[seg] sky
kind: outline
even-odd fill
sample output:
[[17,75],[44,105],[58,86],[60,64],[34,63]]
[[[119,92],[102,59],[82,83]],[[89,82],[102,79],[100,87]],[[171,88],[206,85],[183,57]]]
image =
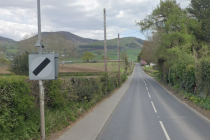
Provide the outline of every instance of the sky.
[[[151,14],[152,10],[159,4],[160,0],[41,0],[41,26],[42,32],[46,32],[67,31],[82,37],[87,38],[103,40],[104,38],[104,28],[103,9],[106,8],[107,39],[117,38],[118,32],[120,35],[120,37],[126,37],[130,36],[139,38],[146,39],[146,35],[140,32],[140,27],[135,23],[143,19],[148,15]],[[33,34],[38,32],[37,21],[37,0],[0,0],[0,36],[12,39],[17,41],[22,40],[25,35],[29,34]],[[177,1],[183,9],[188,6],[190,2],[189,0],[177,0]]]

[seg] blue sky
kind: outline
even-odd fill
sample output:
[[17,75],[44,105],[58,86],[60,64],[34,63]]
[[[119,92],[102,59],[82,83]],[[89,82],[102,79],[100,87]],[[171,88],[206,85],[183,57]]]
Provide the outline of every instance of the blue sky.
[[[152,8],[156,7],[160,1],[158,0],[58,0],[41,0],[41,5],[42,31],[48,32],[63,31],[67,31],[73,33],[82,37],[87,38],[98,39],[103,40],[104,36],[103,29],[103,8],[106,8],[107,12],[107,38],[109,39],[116,38],[118,33],[120,33],[121,37],[125,37],[130,36],[137,37],[142,39],[146,39],[144,35],[140,32],[140,28],[135,23],[143,19],[152,12]],[[37,33],[37,0],[5,0],[7,1],[0,0],[0,36],[10,38],[18,41],[22,39],[25,35]],[[184,8],[189,5],[189,0],[177,0],[178,3],[180,3],[181,7]]]

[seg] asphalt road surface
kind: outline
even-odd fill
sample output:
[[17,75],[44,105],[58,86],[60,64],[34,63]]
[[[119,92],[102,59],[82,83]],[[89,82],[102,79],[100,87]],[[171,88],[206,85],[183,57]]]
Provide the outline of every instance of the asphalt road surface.
[[150,77],[144,73],[140,64],[136,64],[135,68],[135,72],[133,80],[128,90],[117,106],[113,112],[99,135],[98,134],[97,140],[210,140],[210,122],[202,116],[186,105],[169,93],[162,87],[158,84]]

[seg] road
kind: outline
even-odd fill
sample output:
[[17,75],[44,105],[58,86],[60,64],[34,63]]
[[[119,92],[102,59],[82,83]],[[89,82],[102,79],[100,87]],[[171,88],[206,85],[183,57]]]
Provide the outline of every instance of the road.
[[189,107],[180,101],[175,97],[166,91],[163,87],[158,84],[150,77],[144,73],[140,64],[135,64],[135,71],[133,80],[128,90],[119,103],[111,115],[100,133],[97,138],[97,140],[210,140],[210,122],[205,118]]

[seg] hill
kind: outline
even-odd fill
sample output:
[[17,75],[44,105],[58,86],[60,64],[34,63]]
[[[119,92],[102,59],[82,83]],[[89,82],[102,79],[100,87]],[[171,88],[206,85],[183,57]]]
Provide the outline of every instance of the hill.
[[[144,41],[144,40],[138,38],[132,37],[123,37],[125,38],[120,38],[120,52],[126,52],[129,58],[129,59],[136,60],[139,53],[142,49]],[[80,53],[80,57],[82,57],[82,54],[86,51],[92,52],[92,53],[96,55],[95,60],[102,60],[104,53],[104,42],[103,40],[101,41],[93,42],[93,43],[86,45],[80,45],[79,47]],[[107,53],[108,57],[112,60],[116,60],[118,59],[117,50],[118,39],[116,37],[115,39],[107,40],[107,48],[108,52]]]
[[0,44],[13,44],[17,42],[11,39],[0,36]]
[[[65,39],[73,41],[74,44],[77,45],[84,45],[92,43],[96,41],[98,41],[98,40],[86,38],[81,37],[76,35],[69,32],[64,31],[60,31],[58,32],[42,32],[42,36],[43,38],[47,38],[51,36],[52,34],[59,35],[60,35]],[[37,34],[36,36],[33,36],[37,38]]]
[[[132,37],[123,37],[125,38],[120,38],[120,45],[121,49],[126,49],[124,50],[131,48],[129,49],[133,48],[137,48],[142,49],[143,44],[144,40],[138,38]],[[92,43],[91,43],[87,45],[80,45],[79,48],[87,50],[94,50],[99,49],[97,50],[104,49],[104,41],[97,41]],[[110,49],[115,49],[117,48],[117,44],[118,40],[116,37],[115,39],[107,40],[107,48]]]
[[[103,55],[104,46],[104,42],[102,39],[101,41],[94,39],[84,38],[65,31],[60,31],[58,32],[42,32],[42,37],[44,45],[47,47],[47,43],[45,41],[49,39],[50,38],[59,39],[60,37],[73,42],[77,47],[77,51],[79,59],[83,57],[82,56],[85,51],[89,51],[95,54],[97,60],[101,60],[101,58]],[[129,57],[136,61],[137,54],[141,51],[143,44],[144,40],[138,38],[132,37],[126,37],[124,38],[120,38],[120,48],[121,52],[126,51]],[[8,45],[4,45],[7,52],[13,54],[18,52],[17,44],[26,44],[27,48],[31,48],[35,49],[34,44],[36,43],[37,39],[37,35],[36,35],[23,41],[24,40],[20,41],[17,42],[11,39],[0,37],[0,42],[6,42]],[[108,55],[112,61],[117,59],[117,44],[118,40],[116,37],[115,39],[107,40]],[[14,44],[9,44],[7,43],[12,43]]]

